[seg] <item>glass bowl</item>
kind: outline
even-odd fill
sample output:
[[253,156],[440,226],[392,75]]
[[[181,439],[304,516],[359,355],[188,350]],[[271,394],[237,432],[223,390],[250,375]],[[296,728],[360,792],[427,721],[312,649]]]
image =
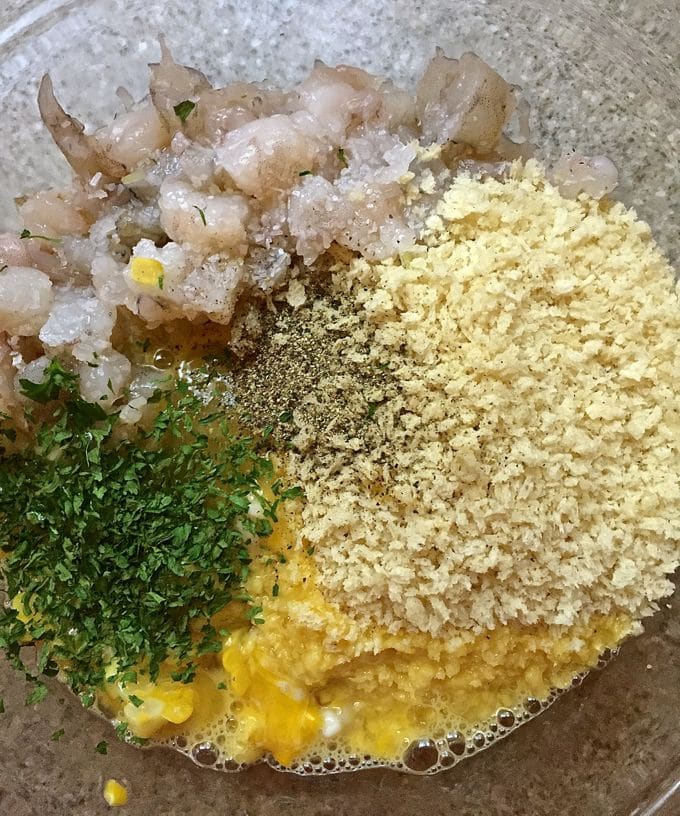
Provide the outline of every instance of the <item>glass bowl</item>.
[[[67,167],[40,123],[35,100],[39,76],[49,70],[64,107],[89,124],[101,124],[119,108],[115,88],[125,85],[137,98],[146,92],[146,63],[158,57],[157,34],[165,33],[178,61],[198,64],[213,80],[256,79],[298,80],[317,56],[329,63],[350,62],[411,85],[438,44],[452,56],[471,49],[524,89],[532,105],[532,131],[547,157],[569,148],[609,155],[619,167],[622,183],[616,194],[651,223],[662,247],[677,265],[680,251],[676,214],[680,193],[680,120],[680,16],[676,0],[543,1],[539,0],[390,1],[365,3],[343,0],[238,2],[169,0],[5,0],[0,15],[0,137],[3,184],[0,188],[0,229],[15,229],[14,195],[65,179]],[[6,709],[0,730],[0,805],[3,813],[84,816],[103,811],[102,783],[111,776],[127,783],[131,792],[126,814],[263,815],[454,813],[458,816],[562,816],[636,816],[680,813],[680,733],[678,715],[680,617],[676,594],[646,626],[645,635],[626,643],[605,670],[593,673],[545,713],[496,746],[435,777],[418,777],[377,770],[350,775],[300,778],[259,766],[235,775],[211,773],[162,748],[143,752],[116,742],[110,727],[85,711],[58,685],[43,706],[24,709],[22,679],[0,661],[0,686]],[[105,757],[94,749],[104,739],[110,743]]]

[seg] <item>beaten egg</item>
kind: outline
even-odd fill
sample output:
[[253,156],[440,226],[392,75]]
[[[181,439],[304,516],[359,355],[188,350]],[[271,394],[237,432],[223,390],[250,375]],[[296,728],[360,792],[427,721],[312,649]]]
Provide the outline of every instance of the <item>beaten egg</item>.
[[243,617],[243,605],[235,602],[211,621],[225,634],[221,651],[203,657],[195,677],[188,684],[172,680],[166,668],[157,681],[110,685],[100,694],[99,705],[114,718],[125,722],[134,736],[177,746],[201,762],[234,769],[263,759],[292,770],[332,769],[378,763],[425,771],[452,764],[468,743],[477,749],[539,710],[544,702],[598,662],[599,656],[635,630],[636,623],[626,614],[601,615],[575,626],[501,626],[481,636],[455,629],[440,637],[363,626],[323,595],[317,584],[313,550],[299,539],[299,520],[293,512],[278,522],[264,549],[254,559],[246,587],[261,611],[250,622]]

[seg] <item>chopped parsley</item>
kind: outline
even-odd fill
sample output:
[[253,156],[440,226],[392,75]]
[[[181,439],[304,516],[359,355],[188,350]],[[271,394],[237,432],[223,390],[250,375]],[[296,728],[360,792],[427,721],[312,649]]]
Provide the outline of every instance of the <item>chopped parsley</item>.
[[197,104],[190,100],[184,100],[179,103],[173,107],[173,109],[178,118],[184,123],[193,110],[194,110]]
[[66,731],[62,728],[59,729],[55,731],[54,731],[50,737],[50,740],[54,742],[58,742],[64,736],[65,732]]
[[340,147],[337,150],[337,156],[340,163],[346,167],[348,166],[348,161],[345,153],[344,148]]
[[24,229],[20,234],[20,239],[37,239],[44,240],[49,242],[60,243],[60,239],[58,238],[51,237],[38,234],[32,234],[28,229]]
[[125,741],[128,735],[128,725],[126,721],[119,721],[115,726],[115,731],[117,736],[120,741]]
[[96,752],[102,755],[107,755],[108,751],[108,744],[106,740],[101,740],[95,747]]
[[207,222],[204,210],[197,206],[198,205],[193,205],[193,208],[197,210],[204,226],[207,226]]
[[274,597],[278,597],[280,589],[278,583],[275,583],[272,588],[272,596]]
[[[253,606],[243,587],[249,573],[251,542],[271,534],[279,503],[299,493],[272,486],[274,500],[266,498],[260,484],[273,482],[273,463],[262,451],[262,440],[236,434],[215,404],[204,405],[182,381],[153,399],[155,414],[144,426],[126,430],[116,416],[78,396],[78,378],[53,359],[40,384],[22,380],[23,393],[37,404],[25,412],[27,425],[34,431],[35,441],[19,450],[0,450],[0,548],[7,554],[0,562],[0,577],[12,599],[20,598],[21,616],[14,607],[0,608],[0,646],[14,664],[37,682],[27,699],[28,706],[43,700],[48,688],[24,666],[19,650],[28,643],[40,644],[38,670],[49,676],[60,667],[69,685],[91,706],[95,690],[105,682],[135,682],[139,672],[155,680],[164,661],[175,679],[187,683],[195,676],[197,657],[221,649],[220,635],[208,621],[234,599],[247,604],[246,619],[261,624],[262,607]],[[263,509],[262,517],[253,518],[248,511],[253,494]]]
[[25,705],[28,706],[39,704],[46,698],[48,690],[46,685],[41,682],[37,682],[28,694],[25,701]]
[[162,290],[164,289],[164,275],[162,274],[158,276],[157,284],[159,289]]

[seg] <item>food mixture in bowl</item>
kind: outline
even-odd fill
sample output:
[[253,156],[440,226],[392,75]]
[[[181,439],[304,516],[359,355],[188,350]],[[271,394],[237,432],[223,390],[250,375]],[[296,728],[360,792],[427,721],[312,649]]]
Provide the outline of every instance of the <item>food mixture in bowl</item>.
[[413,94],[356,68],[318,65],[292,90],[246,81],[215,89],[201,71],[176,64],[164,44],[160,63],[151,66],[150,97],[137,104],[121,89],[122,111],[112,124],[90,134],[60,107],[48,76],[38,92],[43,120],[75,172],[71,187],[21,197],[24,232],[0,237],[0,395],[3,441],[0,469],[1,566],[8,601],[0,616],[0,645],[34,681],[31,702],[47,693],[42,675],[56,675],[113,722],[122,739],[172,745],[202,764],[230,771],[261,760],[283,769],[317,774],[384,764],[417,772],[439,771],[509,733],[610,654],[670,592],[680,557],[680,306],[672,271],[636,213],[609,198],[618,171],[606,157],[564,156],[548,168],[535,160],[524,96],[472,53],[453,60],[437,52]]

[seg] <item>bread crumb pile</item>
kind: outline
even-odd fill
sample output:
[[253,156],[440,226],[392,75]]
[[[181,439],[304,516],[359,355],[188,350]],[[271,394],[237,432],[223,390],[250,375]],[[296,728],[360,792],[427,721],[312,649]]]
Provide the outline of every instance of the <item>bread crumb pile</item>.
[[516,164],[506,181],[457,177],[429,221],[424,242],[399,258],[381,262],[357,261],[334,277],[337,290],[352,296],[372,335],[372,353],[398,384],[398,394],[377,407],[372,417],[380,434],[375,446],[347,455],[294,456],[291,465],[306,491],[303,536],[315,549],[320,585],[355,618],[397,630],[419,630],[437,636],[454,627],[478,632],[509,622],[569,625],[598,613],[625,611],[639,618],[656,611],[655,601],[673,591],[670,576],[680,561],[680,303],[670,268],[652,240],[648,226],[620,204],[590,199],[566,200],[546,180],[538,163]]

